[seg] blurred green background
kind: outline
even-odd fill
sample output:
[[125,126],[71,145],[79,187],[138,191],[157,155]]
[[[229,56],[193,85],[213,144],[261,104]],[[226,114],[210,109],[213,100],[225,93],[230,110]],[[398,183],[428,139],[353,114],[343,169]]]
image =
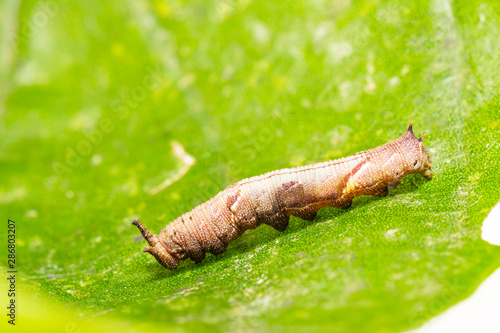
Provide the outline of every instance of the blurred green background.
[[[6,240],[7,218],[17,221],[18,330],[61,332],[138,331],[350,331],[395,332],[412,329],[466,297],[500,264],[500,249],[480,239],[481,223],[500,197],[500,90],[500,7],[498,1],[377,1],[228,1],[0,1],[0,202],[3,221],[0,237]],[[325,161],[375,147],[400,136],[412,119],[416,135],[427,133],[425,143],[433,160],[434,179],[427,181],[419,175],[409,176],[388,198],[358,197],[349,211],[325,207],[312,223],[294,217],[284,234],[265,226],[246,233],[217,258],[211,255],[199,265],[186,261],[173,273],[140,251],[146,245],[130,222],[137,217],[155,234],[172,220],[238,180],[276,169]],[[177,182],[153,196],[151,190],[186,167],[172,151],[171,141],[179,142],[197,161]],[[1,292],[2,304],[7,304],[6,292]],[[0,287],[7,290],[5,278]]]

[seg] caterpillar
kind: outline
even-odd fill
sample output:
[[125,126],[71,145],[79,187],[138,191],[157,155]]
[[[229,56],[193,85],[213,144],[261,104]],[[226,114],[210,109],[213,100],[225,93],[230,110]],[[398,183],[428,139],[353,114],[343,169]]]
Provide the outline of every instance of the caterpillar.
[[230,243],[249,229],[253,229],[264,223],[279,231],[286,230],[291,215],[307,220],[313,220],[318,210],[326,206],[349,209],[354,198],[361,195],[388,196],[388,185],[399,181],[408,174],[420,173],[427,179],[432,179],[431,160],[423,144],[424,136],[418,138],[414,135],[411,123],[405,133],[397,139],[378,147],[336,160],[294,168],[277,170],[256,177],[248,178],[227,187],[211,199],[179,217],[160,231],[159,235],[152,235],[137,218],[133,221],[149,244],[143,251],[152,254],[159,263],[168,269],[173,270],[177,268],[181,260],[191,259],[196,263],[202,262],[208,251],[216,256],[224,252]]

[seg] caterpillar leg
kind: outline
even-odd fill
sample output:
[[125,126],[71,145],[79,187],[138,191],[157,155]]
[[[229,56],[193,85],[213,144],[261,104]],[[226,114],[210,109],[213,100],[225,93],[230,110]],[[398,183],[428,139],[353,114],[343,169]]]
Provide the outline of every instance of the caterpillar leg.
[[317,212],[316,211],[304,210],[297,215],[298,217],[303,219],[307,221],[312,221],[316,218],[317,214]]
[[131,223],[139,229],[142,235],[147,241],[149,245],[142,251],[149,253],[155,257],[157,261],[165,267],[171,270],[178,268],[179,261],[170,254],[165,248],[160,241],[158,235],[152,235],[142,223],[137,219],[136,219]]
[[379,196],[384,197],[388,195],[389,191],[389,190],[388,186],[386,186],[376,190],[373,194],[375,196]]
[[286,215],[281,212],[278,213],[265,219],[263,222],[264,223],[272,227],[276,230],[282,232],[288,227],[289,221],[289,216]]
[[335,207],[343,209],[348,209],[350,208],[352,204],[352,200],[347,200],[349,201],[345,201],[340,203],[333,207]]
[[316,209],[310,205],[311,206],[307,206],[300,208],[287,208],[284,210],[287,215],[290,216],[292,215],[308,221],[313,221],[317,214],[317,209]]

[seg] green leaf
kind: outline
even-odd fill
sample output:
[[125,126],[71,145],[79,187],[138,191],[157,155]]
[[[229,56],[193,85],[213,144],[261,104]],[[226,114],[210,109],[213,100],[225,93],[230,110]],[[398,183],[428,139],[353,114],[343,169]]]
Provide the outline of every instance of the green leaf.
[[[393,332],[412,329],[471,294],[478,285],[500,265],[500,249],[480,239],[482,221],[500,198],[500,140],[499,51],[500,7],[496,1],[417,1],[401,3],[370,0],[361,2],[180,1],[86,2],[7,2],[0,3],[2,64],[0,68],[0,202],[3,219],[16,220],[18,304],[18,324],[39,331],[165,330],[230,331],[352,331]],[[130,222],[137,217],[153,232],[158,233],[166,224],[240,179],[277,169],[334,159],[381,145],[400,136],[413,119],[416,134],[426,133],[425,144],[433,160],[433,179],[429,182],[419,175],[409,176],[387,198],[359,197],[348,211],[325,207],[312,223],[295,218],[283,234],[264,226],[246,233],[218,257],[210,255],[201,263],[185,262],[175,271],[169,271],[141,251],[145,243]],[[173,152],[171,142],[177,141],[197,162],[190,168]],[[151,190],[176,174],[178,180],[153,196]],[[0,237],[6,239],[7,227],[3,227]]]

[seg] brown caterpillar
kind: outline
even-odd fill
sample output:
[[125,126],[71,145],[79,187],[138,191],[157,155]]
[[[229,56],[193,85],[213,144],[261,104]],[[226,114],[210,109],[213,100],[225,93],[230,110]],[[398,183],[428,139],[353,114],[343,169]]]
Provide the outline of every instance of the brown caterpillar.
[[207,252],[218,255],[224,252],[229,244],[247,230],[257,228],[262,222],[280,231],[284,231],[288,225],[290,215],[313,221],[318,210],[326,206],[342,208],[349,208],[353,198],[362,195],[386,196],[388,192],[388,184],[398,182],[407,174],[420,173],[427,179],[431,179],[432,175],[430,158],[423,144],[424,135],[420,138],[414,136],[411,123],[408,130],[398,139],[378,147],[336,160],[295,168],[278,170],[243,180],[226,188],[211,199],[178,218],[161,230],[160,235],[152,235],[137,219],[132,222],[140,231],[149,244],[143,251],[151,254],[165,267],[171,270],[178,268],[179,261],[189,258],[198,263],[204,259]]

